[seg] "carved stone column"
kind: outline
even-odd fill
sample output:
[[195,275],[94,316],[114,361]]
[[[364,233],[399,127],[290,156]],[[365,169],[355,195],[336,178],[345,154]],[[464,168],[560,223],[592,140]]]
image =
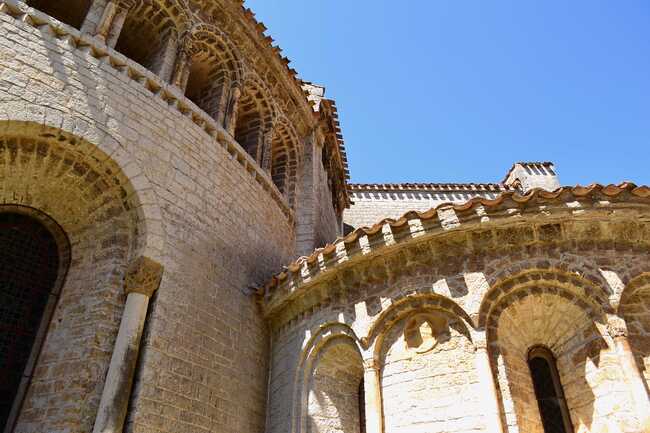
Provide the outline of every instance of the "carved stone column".
[[134,7],[135,4],[133,0],[108,0],[96,29],[95,37],[103,41],[109,46],[114,47],[116,43],[129,10]]
[[499,399],[490,363],[489,353],[487,347],[485,331],[475,332],[473,336],[476,351],[475,354],[475,366],[479,378],[481,406],[483,407],[483,413],[488,432],[494,432],[503,433],[503,428],[499,404]]
[[650,398],[646,390],[644,379],[639,370],[632,350],[628,338],[628,331],[624,320],[618,317],[610,316],[608,319],[607,331],[613,340],[616,352],[619,358],[624,379],[630,390],[636,407],[636,411],[641,427],[641,432],[646,433],[650,433]]
[[162,54],[162,58],[156,70],[152,71],[155,73],[165,82],[170,82],[175,66],[175,61],[178,54],[178,36],[173,32],[168,32],[165,39]]
[[274,133],[273,131],[269,131],[263,135],[259,153],[258,162],[263,169],[270,174],[272,166],[272,145]]
[[364,389],[365,393],[364,397],[365,403],[366,429],[366,433],[383,433],[383,420],[381,394],[380,377],[380,368],[377,361],[373,359],[364,360]]
[[229,103],[226,111],[225,122],[225,128],[230,135],[234,136],[236,126],[237,118],[237,114],[239,102],[241,95],[241,90],[239,86],[235,85],[232,89]]
[[190,35],[185,35],[179,39],[178,50],[176,56],[174,68],[172,75],[171,82],[174,86],[178,87],[182,92],[185,92],[189,77],[190,70],[193,53],[193,43]]
[[163,268],[160,264],[146,257],[140,257],[129,266],[125,279],[124,287],[127,294],[127,298],[104,387],[94,427],[93,433],[118,433],[122,432],[127,410],[144,324],[150,298],[159,285],[162,275]]

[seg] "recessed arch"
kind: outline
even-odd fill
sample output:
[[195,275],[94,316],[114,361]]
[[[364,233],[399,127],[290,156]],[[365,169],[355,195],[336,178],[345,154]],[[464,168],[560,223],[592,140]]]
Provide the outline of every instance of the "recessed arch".
[[338,344],[344,345],[358,354],[361,361],[361,349],[360,340],[349,325],[338,322],[322,324],[314,333],[305,344],[300,354],[295,377],[292,424],[292,433],[305,433],[309,431],[310,425],[310,416],[308,410],[310,394],[310,383],[313,372],[318,360],[319,353],[325,348]]
[[609,299],[609,294],[602,284],[598,284],[592,279],[588,279],[576,272],[570,272],[559,269],[548,268],[544,269],[532,268],[505,275],[492,286],[482,299],[477,320],[477,327],[482,328],[486,327],[490,312],[498,303],[502,297],[510,295],[513,291],[530,287],[543,287],[566,288],[562,293],[571,293],[575,297],[606,312],[610,312]]
[[280,192],[287,200],[292,208],[295,204],[295,194],[299,154],[299,142],[295,131],[290,123],[286,121],[278,121],[273,134],[273,138],[271,144],[271,154],[262,156],[263,161],[269,160],[269,167],[271,178],[273,182]]
[[0,349],[0,430],[12,430],[34,371],[48,327],[70,264],[70,243],[63,229],[49,216],[33,208],[11,205],[0,205],[0,247],[3,253],[0,261]]
[[[446,425],[462,417],[467,425],[481,425],[481,404],[477,391],[480,379],[474,367],[475,347],[471,337],[470,328],[463,318],[447,308],[431,305],[418,308],[402,308],[392,321],[385,322],[386,326],[375,340],[373,352],[379,366],[384,424],[387,432],[406,433],[413,431],[414,422],[421,431],[442,431]],[[449,363],[449,355],[453,352],[454,362]],[[404,396],[412,397],[405,400]]]
[[444,296],[431,293],[433,294],[421,294],[405,296],[395,302],[382,312],[373,322],[368,332],[367,336],[362,339],[364,347],[374,347],[376,351],[381,344],[375,340],[380,339],[393,324],[416,311],[434,311],[438,310],[445,311],[458,317],[468,329],[473,329],[471,318],[461,307],[452,300]]
[[241,60],[237,49],[223,32],[213,26],[206,24],[200,24],[192,28],[184,38],[188,38],[190,42],[181,42],[191,44],[190,55],[191,53],[189,75],[185,93],[187,97],[219,123],[225,127],[227,107],[233,96],[234,89],[242,80],[243,73]]
[[580,290],[556,285],[557,281],[536,280],[533,285],[524,281],[499,298],[489,311],[489,316],[486,321],[486,336],[493,370],[497,379],[497,387],[507,424],[515,423],[523,431],[544,433],[543,418],[537,403],[528,357],[530,349],[541,345],[549,349],[556,360],[561,385],[565,392],[568,410],[572,421],[577,429],[597,430],[610,422],[606,402],[612,399],[624,399],[629,397],[616,394],[610,384],[622,379],[617,355],[611,347],[605,330],[607,322],[605,308],[594,302],[579,297]]
[[273,122],[276,117],[270,93],[264,84],[259,80],[249,74],[245,81],[237,107],[236,120],[234,127],[233,134],[235,139],[250,156],[261,165],[262,161],[262,151],[265,140],[272,138],[267,136],[273,132]]
[[170,0],[155,0],[151,1],[137,1],[127,14],[119,33],[108,37],[114,40],[114,45],[116,50],[145,68],[158,75],[165,81],[170,81],[179,41],[179,36],[185,32],[189,21],[182,8]]
[[[70,239],[70,266],[48,329],[27,395],[16,421],[16,430],[29,430],[43,423],[45,415],[34,402],[48,398],[50,410],[61,410],[72,401],[90,411],[97,405],[104,375],[108,367],[124,299],[122,279],[130,259],[147,248],[147,225],[141,197],[119,164],[87,140],[60,129],[27,122],[0,122],[0,202],[15,206],[29,207],[48,215],[58,223]],[[72,381],[83,376],[84,386],[66,389],[67,400],[52,399],[45,384],[54,381]],[[86,431],[92,430],[92,418],[87,416],[79,427],[75,422],[75,427]],[[141,175],[132,163],[126,170],[133,176]],[[75,353],[74,359],[64,355]],[[129,155],[122,152],[120,158]],[[74,330],[86,329],[81,333]]]

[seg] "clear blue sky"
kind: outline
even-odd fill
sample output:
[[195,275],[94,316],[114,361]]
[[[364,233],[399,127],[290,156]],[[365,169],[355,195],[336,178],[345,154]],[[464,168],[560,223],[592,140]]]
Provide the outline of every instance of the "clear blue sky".
[[650,0],[400,0],[246,0],[246,5],[253,9],[303,79],[326,85],[327,95],[337,101],[353,182],[481,182],[500,181],[514,160],[554,160],[562,184],[615,183],[625,180],[650,185]]

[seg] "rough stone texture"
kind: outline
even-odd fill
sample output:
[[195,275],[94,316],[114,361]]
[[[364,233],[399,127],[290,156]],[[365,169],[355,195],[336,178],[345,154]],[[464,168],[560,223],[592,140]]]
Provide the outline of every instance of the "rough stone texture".
[[314,433],[360,433],[360,422],[359,399],[358,394],[363,377],[363,367],[361,357],[356,347],[347,340],[338,340],[334,339],[321,349],[312,369],[309,386],[307,432]]
[[[19,2],[0,3],[0,195],[2,203],[31,206],[52,217],[71,239],[72,253],[70,269],[14,432],[89,432],[92,428],[125,301],[123,280],[128,260],[143,254],[160,262],[165,269],[160,288],[151,301],[125,431],[150,433],[183,431],[262,432],[264,427],[267,392],[267,330],[253,291],[295,255],[294,215],[287,195],[277,189],[271,176],[237,144],[229,134],[163,80],[95,40]],[[277,76],[268,97],[302,137],[314,119],[305,99],[288,107],[283,100],[303,93],[270,48],[254,66]],[[239,17],[224,28],[251,26],[240,6],[230,3],[226,12]],[[256,45],[245,37],[237,40],[246,54]],[[102,16],[92,6],[93,21]],[[251,67],[246,71],[252,78],[257,72]]]
[[[639,412],[613,347],[609,320],[626,320],[629,340],[640,371],[649,382],[650,356],[650,189],[629,184],[515,194],[536,187],[553,190],[558,178],[547,165],[516,163],[504,184],[351,185],[356,203],[346,214],[345,223],[359,229],[327,246],[340,232],[343,209],[349,204],[344,155],[333,101],[324,99],[323,88],[298,81],[247,10],[238,1],[184,0],[122,1],[110,22],[102,22],[106,0],[83,3],[89,15],[80,24],[81,1],[70,1],[68,9],[49,2],[31,2],[60,21],[14,0],[0,0],[0,212],[43,213],[68,237],[70,258],[58,301],[13,433],[91,432],[124,307],[124,278],[130,261],[146,256],[165,268],[160,285],[151,299],[137,364],[124,431],[138,433],[204,432],[243,433],[361,432],[360,381],[379,368],[381,393],[379,407],[364,406],[379,413],[385,432],[485,432],[489,394],[477,390],[492,384],[507,433],[543,431],[525,357],[530,347],[542,344],[553,352],[576,432],[639,432]],[[477,371],[477,355],[488,350],[492,374]],[[107,30],[106,44],[93,36],[99,27]],[[309,254],[274,275],[299,254]],[[142,28],[143,45],[135,35]]]
[[[529,347],[543,344],[554,352],[575,432],[639,432],[638,414],[606,324],[619,302],[630,303],[629,314],[639,311],[640,318],[631,323],[630,339],[635,342],[641,367],[645,356],[639,334],[646,307],[637,305],[646,292],[640,289],[639,295],[623,296],[647,270],[650,257],[649,195],[641,189],[633,196],[618,188],[608,190],[607,200],[595,187],[589,195],[535,193],[524,201],[504,199],[445,210],[447,214],[437,220],[434,214],[409,214],[407,222],[388,223],[364,236],[352,234],[314,256],[289,266],[286,278],[278,277],[265,296],[265,312],[272,325],[271,404],[269,411],[269,432],[301,432],[303,373],[328,340],[345,337],[355,342],[364,359],[381,359],[381,347],[392,341],[388,363],[381,365],[384,432],[417,431],[423,425],[438,425],[425,431],[480,431],[485,428],[485,395],[476,393],[477,382],[472,334],[485,328],[492,367],[491,381],[497,388],[503,425],[508,433],[542,431],[526,358]],[[469,338],[451,332],[451,339],[422,354],[405,351],[404,322],[419,314],[450,318],[468,324]],[[436,393],[444,384],[457,391]],[[470,408],[462,412],[455,410],[459,406]],[[454,410],[441,410],[449,403]],[[421,333],[431,335],[426,326]]]
[[407,344],[405,326],[410,318],[404,319],[393,326],[387,333],[383,342],[380,356],[382,379],[381,384],[384,409],[385,428],[387,432],[408,433],[441,431],[448,432],[471,432],[484,431],[477,385],[478,380],[474,367],[474,347],[469,337],[469,332],[461,321],[441,312],[431,316],[432,321],[443,320],[436,326],[417,329],[414,344]]
[[499,190],[494,191],[472,188],[454,187],[448,188],[441,186],[429,186],[419,189],[410,189],[406,187],[387,187],[379,185],[376,189],[360,186],[353,186],[351,197],[354,204],[344,212],[343,219],[344,223],[354,228],[371,226],[384,218],[398,218],[408,211],[426,211],[445,203],[463,203],[475,197],[481,197],[491,199],[498,196]]

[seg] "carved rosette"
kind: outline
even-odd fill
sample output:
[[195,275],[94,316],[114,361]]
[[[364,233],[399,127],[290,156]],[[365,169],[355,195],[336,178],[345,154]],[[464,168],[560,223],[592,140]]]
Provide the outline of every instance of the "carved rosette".
[[163,270],[163,266],[157,262],[147,257],[141,256],[130,264],[125,277],[124,287],[127,294],[132,293],[139,293],[148,297],[152,296],[154,291],[158,288],[162,277]]

